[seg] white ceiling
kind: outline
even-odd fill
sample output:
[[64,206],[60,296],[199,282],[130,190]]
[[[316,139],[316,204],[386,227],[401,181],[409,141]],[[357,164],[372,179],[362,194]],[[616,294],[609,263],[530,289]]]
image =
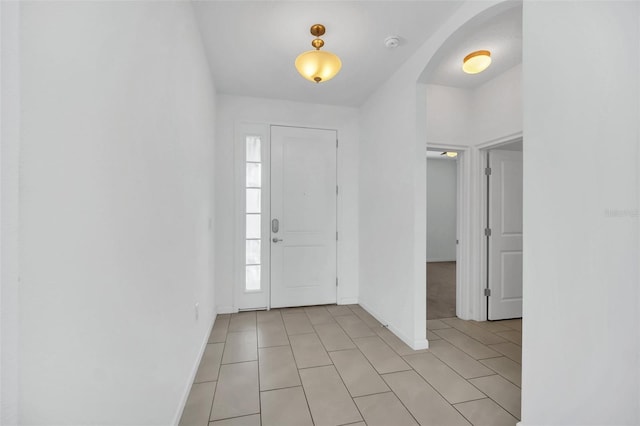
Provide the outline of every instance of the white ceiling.
[[[459,8],[462,2],[457,0],[433,1],[254,1],[194,1],[194,6],[217,89],[221,93],[293,100],[313,103],[358,106],[408,58],[450,16]],[[327,29],[324,48],[340,56],[343,64],[341,71],[333,80],[315,85],[299,76],[293,65],[298,54],[311,49],[310,26],[316,23],[324,24]],[[391,35],[401,36],[401,43],[395,50],[385,48],[384,39]]]
[[[487,14],[473,19],[446,41],[427,68],[424,74],[424,81],[428,83],[468,89],[476,88],[522,62],[522,3],[514,2],[512,7],[497,15]],[[491,50],[492,63],[490,67],[482,73],[471,75],[463,73],[461,69],[463,57],[476,50]]]
[[[459,8],[462,0],[362,1],[243,1],[193,0],[194,6],[217,89],[220,93],[282,99],[323,104],[358,106],[432,35],[442,22]],[[522,62],[522,3],[513,1],[513,6],[497,15],[490,11],[473,19],[451,37],[438,52],[423,75],[423,82],[467,89],[478,87],[516,65]],[[298,54],[311,49],[309,27],[316,22],[327,26],[324,48],[342,57],[342,71],[333,80],[320,84],[311,83],[299,76],[293,64]],[[484,73],[468,75],[461,71],[462,57],[479,48],[492,51],[492,64]],[[400,46],[392,50],[385,47],[384,39],[391,35],[401,36]]]

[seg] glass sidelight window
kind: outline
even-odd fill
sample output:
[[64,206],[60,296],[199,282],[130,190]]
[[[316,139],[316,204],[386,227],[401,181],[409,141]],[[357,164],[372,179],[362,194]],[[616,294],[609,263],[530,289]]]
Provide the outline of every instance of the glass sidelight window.
[[246,218],[245,237],[246,244],[245,253],[245,266],[246,270],[245,291],[254,291],[261,290],[261,204],[262,188],[261,139],[259,136],[248,136],[245,138],[246,150],[246,158],[245,191],[246,198],[245,211]]

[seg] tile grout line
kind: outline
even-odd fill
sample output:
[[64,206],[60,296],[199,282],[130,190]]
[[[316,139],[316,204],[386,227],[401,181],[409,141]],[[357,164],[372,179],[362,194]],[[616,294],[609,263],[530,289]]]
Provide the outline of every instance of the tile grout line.
[[[408,370],[380,373],[372,366],[370,360],[360,349],[355,343],[354,339],[339,322],[335,321],[336,317],[351,315],[351,314],[334,315],[325,308],[325,309],[334,321],[338,326],[347,336],[355,348],[339,349],[332,351],[328,351],[324,343],[320,338],[314,325],[305,309],[299,310],[304,313],[314,331],[307,333],[298,333],[293,335],[314,334],[329,357],[332,363],[326,365],[300,368],[296,368],[307,407],[311,415],[311,412],[309,403],[304,386],[301,379],[300,371],[306,369],[324,367],[331,365],[338,374],[343,385],[347,391],[363,422],[364,418],[354,399],[375,395],[379,395],[385,393],[391,393],[399,400],[401,404],[409,413],[413,419],[417,421],[415,417],[398,396],[392,389],[384,392],[376,392],[355,397],[351,395],[341,375],[330,356],[331,353],[356,349],[364,358],[378,376],[384,380],[385,375],[398,373],[404,371],[413,371],[449,405],[454,407],[459,414],[467,421],[471,421],[458,409],[457,405],[485,399],[489,399],[511,416],[520,419],[499,403],[499,402],[487,395],[469,380],[473,380],[488,377],[497,376],[521,390],[521,387],[489,366],[485,365],[482,361],[492,359],[503,358],[521,366],[521,362],[515,360],[499,351],[500,355],[477,359],[463,349],[455,345],[446,339],[442,339],[491,371],[495,371],[495,374],[484,375],[467,379],[460,374],[443,359],[430,351],[422,352],[425,353],[430,353],[449,368],[456,374],[479,391],[479,392],[486,397],[451,403],[419,373],[410,365]],[[287,386],[279,388],[270,389],[262,391],[260,388],[260,359],[259,350],[262,349],[280,347],[289,347],[294,358],[294,362],[297,366],[290,339],[291,335],[288,334],[283,318],[281,311],[279,317],[289,344],[285,345],[266,346],[261,348],[258,343],[258,337],[257,314],[254,316],[256,325],[255,329],[256,339],[256,344],[258,375],[258,384],[259,412],[221,419],[215,421],[251,416],[258,414],[262,420],[261,393],[270,391],[294,388],[299,386]],[[359,337],[376,337],[406,363],[405,357],[415,354],[402,355],[382,338],[378,333],[353,310],[350,305],[345,305],[351,312],[354,316],[364,323],[367,329],[374,333],[374,336],[363,336]],[[485,344],[480,341],[466,332],[456,327],[448,327],[446,328],[456,330],[468,338],[478,342],[484,346],[495,351],[491,346],[508,343],[521,347],[522,346],[511,340],[504,338],[507,341],[491,344]],[[229,334],[228,327],[231,322],[229,318],[229,323],[222,342],[207,342],[207,344],[223,343],[223,357],[228,348],[226,342]],[[486,333],[502,338],[503,337],[478,325],[470,324],[471,327],[476,327]],[[224,364],[220,363],[218,367],[218,377],[222,365],[230,365],[251,362],[255,362],[252,360]],[[218,389],[217,384],[211,404],[209,419],[212,413],[214,399]],[[209,380],[201,382],[195,382],[192,384],[209,383],[219,381],[219,376],[217,380]],[[504,326],[511,329],[510,332],[522,333],[521,331],[510,327]],[[232,333],[252,331],[250,330],[239,330]],[[210,332],[210,337],[215,325],[215,321]],[[355,424],[359,422],[351,422],[343,425]],[[312,423],[315,424],[312,414],[311,416]],[[318,325],[322,325],[326,323],[319,323]],[[427,331],[435,331],[428,329],[427,326]],[[436,330],[442,330],[442,328]]]
[[466,401],[454,404],[451,404],[454,409],[455,410],[467,421],[468,421],[471,426],[474,426],[473,422],[468,418],[460,411],[457,406],[458,404],[462,404],[474,401],[480,401],[486,399],[491,399],[487,396],[486,398],[479,399],[468,401]]
[[[465,352],[458,348],[457,349],[461,351],[468,356],[474,361],[480,364],[489,370],[494,372],[494,374],[483,375],[474,377],[466,378],[454,368],[446,361],[435,353],[431,351],[429,351],[432,355],[442,362],[455,372],[465,380],[468,381],[468,380],[482,377],[486,377],[497,374],[501,374],[496,371],[490,367],[486,365],[475,359]],[[493,359],[501,357],[495,357],[491,358],[486,359]],[[455,348],[457,347],[451,345]],[[505,356],[500,356],[503,357]]]
[[[513,414],[505,407],[497,401],[488,395],[486,396],[499,406],[508,413],[512,415],[515,418],[519,420],[521,420],[521,417],[516,416]],[[470,381],[470,384],[483,393],[479,388],[472,383]],[[484,376],[487,377],[497,376],[502,377],[498,374],[494,375],[488,376]],[[468,401],[463,401],[466,402],[470,402]],[[520,399],[521,401],[521,396]]]
[[[404,404],[398,396],[382,377],[382,374],[376,369],[368,358],[353,341],[351,337],[347,335],[352,342],[356,346],[356,350],[358,350],[363,356],[371,366],[376,374],[381,378],[389,390],[390,391],[376,393],[368,395],[357,396],[359,397],[357,398],[373,395],[385,393],[392,393],[405,409],[409,414],[416,422],[419,426],[419,423],[408,408]],[[334,365],[334,367],[347,391],[352,400],[353,403],[360,414],[362,421],[366,423],[365,418],[363,414],[357,404],[355,400],[356,397],[353,397],[342,377],[339,371]],[[391,347],[372,330],[371,330],[375,335],[380,340],[386,345],[395,353]],[[361,321],[363,320],[356,315]],[[366,323],[364,324],[370,328]],[[408,371],[407,369],[403,371]],[[413,368],[410,365],[408,366]],[[373,337],[375,336],[370,336]],[[324,348],[324,343],[323,346]],[[325,350],[326,352],[326,347]]]
[[[466,336],[476,341],[497,353],[501,354],[497,356],[492,356],[486,357],[476,358],[470,354],[462,348],[454,344],[445,338],[438,335],[441,339],[434,339],[437,340],[443,340],[463,352],[474,360],[479,361],[483,360],[488,359],[503,357],[511,358],[499,351],[490,346],[497,345],[507,343],[511,343],[521,348],[521,346],[516,343],[509,341],[492,344],[485,344],[472,337],[458,329],[451,327],[460,332]],[[514,360],[512,361],[516,362],[521,365],[521,362]]]
[[[455,374],[461,378],[463,380],[468,382],[468,380],[442,360],[433,353],[429,352],[432,355],[441,362]],[[418,371],[414,369],[412,365],[405,359],[405,362],[419,375],[428,383],[430,384],[428,380],[421,375]],[[448,403],[449,402],[447,398],[446,398],[442,395]],[[485,393],[481,391],[480,391],[483,395]],[[406,355],[409,356],[413,356],[411,355]],[[435,386],[431,386],[434,387],[435,390]],[[483,376],[486,377],[488,376]]]
[[[352,402],[359,414],[361,418],[361,421],[365,421],[363,415],[351,394],[339,371],[333,362],[333,359],[328,354],[328,356],[332,363],[331,365],[335,370],[340,380],[352,401]],[[324,345],[324,344],[318,335],[317,337],[326,353],[329,354],[329,353]],[[355,346],[355,344],[348,335],[347,336],[352,342]]]
[[[495,373],[503,378],[517,387],[521,390],[522,386],[515,383],[510,379],[493,368],[482,363],[484,365],[491,370],[495,372]],[[497,357],[500,358],[506,358],[507,360],[511,360],[508,357],[504,356],[502,357]],[[478,376],[480,377],[476,377],[473,379],[484,377],[489,377],[487,376]],[[492,359],[498,359],[496,358],[489,358]]]
[[[211,400],[211,405],[209,411],[209,413],[207,419],[207,426],[211,422],[211,418],[213,409],[213,404],[218,388],[217,380],[213,396]],[[224,354],[224,349],[226,346],[226,340],[228,332],[225,332],[224,337],[224,342],[222,342],[223,346],[223,352]],[[219,379],[220,371],[222,366],[221,362],[218,367],[217,376],[218,381]],[[215,319],[212,327],[211,334],[213,331],[213,327],[215,327]],[[222,354],[220,360],[222,363]],[[227,329],[228,331],[228,326]]]
[[[501,356],[495,357],[484,358],[476,359],[469,354],[461,348],[457,347],[447,340],[448,343],[457,348],[464,353],[490,370],[495,372],[495,374],[480,376],[467,379],[463,377],[468,383],[477,388],[480,392],[484,394],[481,390],[471,383],[470,380],[485,377],[489,377],[494,375],[498,375],[521,390],[521,384],[520,386],[499,372],[487,365],[481,362],[483,360],[489,359],[504,358],[515,362],[505,355],[501,353]],[[448,363],[439,357],[435,353],[431,352],[435,357],[439,359],[457,373],[460,374],[452,368]],[[455,329],[466,335],[467,334],[456,328]],[[506,408],[505,411],[510,412]],[[488,347],[490,345],[484,345]],[[488,395],[486,396],[491,399]],[[493,334],[493,332],[488,332]],[[520,363],[517,364],[521,365]],[[502,342],[505,343],[507,342]],[[467,402],[469,401],[464,401]],[[496,402],[498,401],[493,401]]]
[[[504,340],[509,340],[499,335],[498,336],[496,332],[492,332],[479,326],[477,326],[470,324],[469,327],[474,327],[478,329],[480,331],[485,333],[489,333]],[[454,326],[451,327],[453,328],[468,336],[469,337],[479,341],[484,344],[488,346],[490,344],[486,344],[482,342],[478,339],[474,337],[470,334],[464,330],[458,327]],[[499,343],[495,343],[493,344],[506,343],[504,342],[497,342]],[[459,321],[463,321],[465,320],[461,320]]]
[[[310,417],[313,425],[315,426],[315,420],[311,411],[309,402],[300,373],[300,369],[296,368],[298,376],[300,382],[300,386],[302,390]],[[295,355],[294,355],[292,347],[291,346],[291,351],[294,356],[294,362],[297,368],[297,364],[295,360]]]
[[[412,370],[411,371],[415,372],[418,376],[421,379],[442,398],[445,403],[451,406],[455,405],[453,404],[433,385],[417,371],[411,366]],[[473,400],[465,401],[460,401],[459,403],[467,402],[472,401],[477,399],[471,399]],[[480,391],[481,394],[485,395],[486,399],[488,397],[484,392]],[[385,375],[390,374],[401,373],[399,372],[396,372],[392,373],[385,373]],[[405,371],[409,371],[410,370],[405,370]],[[485,399],[483,398],[478,398],[481,399]],[[465,380],[467,379],[462,378]],[[400,399],[399,396],[398,399]],[[385,382],[386,384],[386,379]]]
[[[211,414],[213,407],[213,403],[217,389],[217,382],[216,384],[209,409],[209,413],[207,417],[207,426],[209,423],[211,418]],[[213,333],[213,326],[216,326],[215,325],[215,319],[212,328],[210,335],[211,337],[211,333]],[[220,365],[218,368],[218,377],[219,375]],[[226,333],[225,335],[225,343],[226,341]],[[223,344],[223,352],[224,350],[224,342]]]
[[[240,364],[245,363],[256,362],[258,370],[258,393],[259,411],[260,409],[260,389],[259,366],[259,352],[257,349],[257,313],[255,317],[256,326],[254,330],[256,337],[256,360],[250,360],[224,364],[221,362],[227,349],[226,340],[228,338],[229,332],[226,333],[225,338],[224,347],[220,365],[218,369],[218,376],[223,365],[229,365]],[[233,418],[242,417],[258,414],[262,412],[246,414],[239,416],[230,417],[222,419],[211,420],[211,416],[213,413],[213,399],[212,404],[211,411],[209,417],[209,422],[225,420]],[[230,332],[233,333],[237,333],[242,332],[247,333],[252,330],[242,330],[237,332]],[[214,393],[214,401],[215,399],[215,395],[217,392],[217,382],[216,384],[216,390]]]
[[[521,420],[521,415],[520,413],[520,417],[514,415],[505,407],[497,401],[488,395],[486,396],[504,410],[515,418],[519,420]],[[502,378],[508,382],[513,384],[512,382],[498,373],[496,373],[497,376]],[[467,380],[470,384],[483,393],[476,385],[469,380]],[[520,403],[521,401],[521,387],[517,387],[520,389]],[[483,376],[486,377],[492,377],[490,376]],[[487,366],[487,368],[493,369]],[[494,334],[496,333],[490,332]]]
[[[455,344],[446,338],[439,335],[442,339],[435,339],[438,340],[443,340],[447,342],[458,349],[462,351],[469,356],[477,361],[484,359],[494,358],[497,356],[492,356],[485,358],[477,358],[471,354],[469,353],[461,347]],[[457,329],[453,328],[455,330],[461,333],[468,338],[471,339],[480,344],[497,353],[499,353],[499,352],[492,349],[487,345],[486,345],[470,336],[464,333]]]
[[260,369],[261,371],[260,364],[260,352],[258,346],[258,341],[257,318],[257,313],[256,315],[256,352],[257,358],[256,362],[257,364],[258,386],[257,390],[258,396],[258,406],[260,418],[260,424],[262,424],[262,407],[261,388]]

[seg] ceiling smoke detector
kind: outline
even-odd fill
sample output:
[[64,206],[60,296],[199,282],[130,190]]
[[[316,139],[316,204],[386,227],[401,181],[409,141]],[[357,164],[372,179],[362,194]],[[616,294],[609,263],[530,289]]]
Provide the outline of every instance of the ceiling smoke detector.
[[384,41],[385,46],[389,49],[393,49],[399,46],[400,42],[400,38],[397,36],[388,36]]

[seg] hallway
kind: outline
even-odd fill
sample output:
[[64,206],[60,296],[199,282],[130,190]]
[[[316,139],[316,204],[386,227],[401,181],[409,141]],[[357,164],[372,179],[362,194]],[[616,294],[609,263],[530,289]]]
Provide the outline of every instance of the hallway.
[[446,425],[515,425],[520,415],[521,320],[482,323],[451,318],[427,321],[430,350],[413,351],[358,305],[329,305],[312,307],[218,315],[180,423],[184,426],[279,425]]
[[456,317],[456,261],[452,262],[426,262],[427,278],[427,320]]

